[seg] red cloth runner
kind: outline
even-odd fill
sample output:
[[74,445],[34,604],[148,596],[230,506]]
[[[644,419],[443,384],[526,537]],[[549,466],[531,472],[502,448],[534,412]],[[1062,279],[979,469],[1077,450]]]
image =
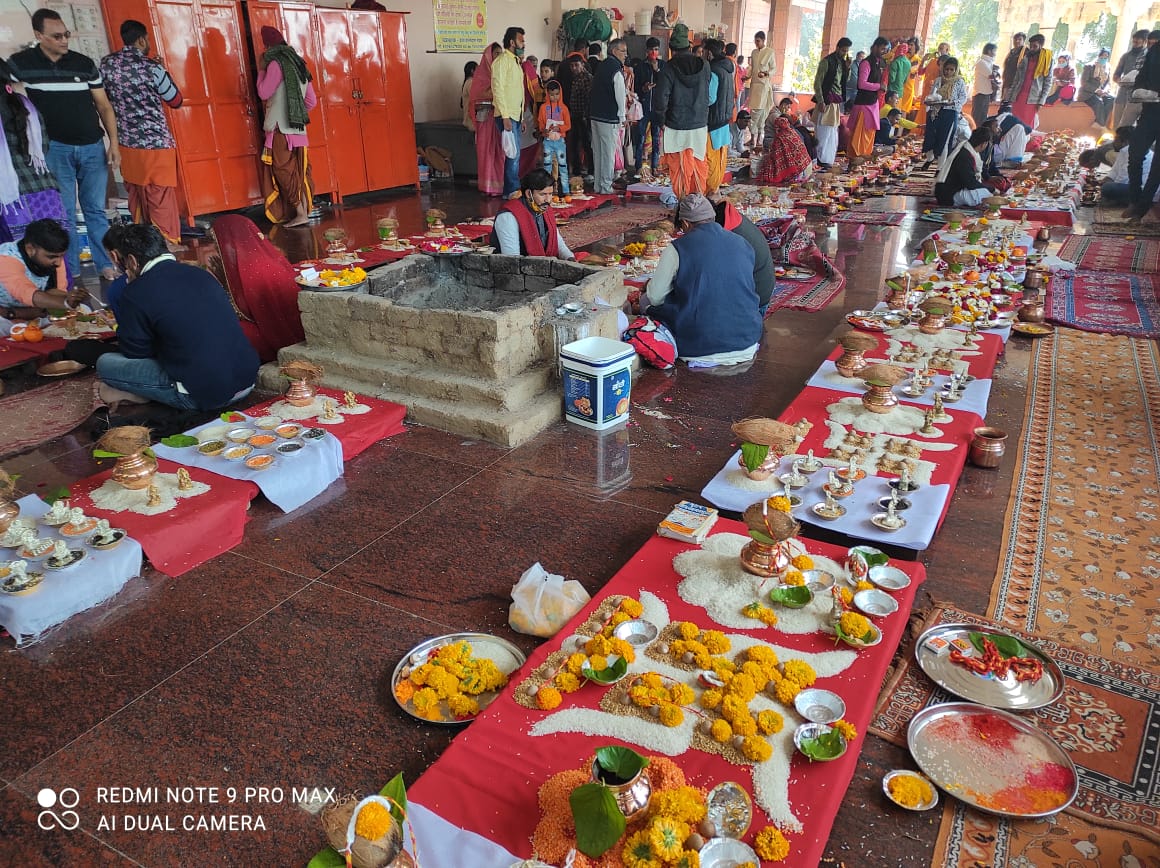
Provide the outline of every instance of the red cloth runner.
[[1067,226],[1073,225],[1073,213],[1068,210],[1038,210],[1015,207],[1003,207],[1000,212],[1002,217],[1007,219],[1020,220],[1026,215],[1029,221],[1037,221],[1044,224]]
[[30,360],[40,358],[43,354],[32,349],[39,345],[13,341],[4,337],[0,342],[0,370],[16,367]]
[[[153,566],[168,576],[177,577],[238,545],[242,541],[250,501],[258,494],[258,487],[252,483],[230,479],[196,467],[187,467],[192,479],[210,485],[210,491],[195,497],[179,499],[174,510],[151,516],[128,511],[111,512],[94,507],[90,493],[101,485],[113,474],[111,468],[77,481],[70,486],[71,505],[83,508],[88,515],[109,520],[113,527],[120,527],[139,542]],[[182,465],[163,459],[158,459],[159,472],[173,474]]]
[[[977,346],[979,354],[967,356],[962,360],[967,362],[969,374],[979,379],[988,379],[992,377],[998,358],[1004,348],[1004,343],[998,335],[981,333],[977,336],[983,342]],[[885,353],[888,338],[884,335],[866,332],[880,339],[879,349],[871,351],[866,356],[868,363],[888,362]],[[843,347],[837,346],[826,359],[836,361],[844,352]],[[950,373],[944,369],[941,373]]]
[[[371,407],[371,412],[358,415],[346,415],[343,424],[321,426],[334,435],[342,444],[344,461],[348,461],[379,441],[404,431],[403,420],[406,414],[405,406],[359,394],[358,401]],[[270,406],[282,397],[266,401],[245,409],[246,415],[253,417],[268,415]],[[334,399],[341,404],[343,397],[343,391],[320,387],[317,393]]]
[[454,227],[470,240],[482,240],[489,237],[494,227],[490,224],[470,223],[461,223]]
[[[64,349],[66,342],[63,338],[47,337],[38,342],[14,341],[10,338],[6,337],[0,340],[0,346],[9,350],[23,351],[27,354],[26,358],[46,357],[56,351]],[[4,362],[4,355],[0,355],[0,363]]]
[[[569,733],[534,738],[526,732],[548,713],[526,709],[514,702],[511,694],[522,678],[516,674],[503,694],[447,748],[439,760],[408,790],[408,798],[428,807],[450,822],[500,844],[522,859],[532,855],[529,839],[540,816],[537,800],[538,787],[552,774],[586,765],[596,747],[616,740]],[[895,594],[901,609],[878,623],[884,635],[881,644],[859,652],[853,665],[837,676],[820,679],[817,685],[841,694],[847,706],[846,719],[856,726],[860,735],[843,757],[832,762],[812,763],[796,754],[791,761],[790,801],[805,831],[787,834],[791,848],[785,865],[818,865],[835,816],[854,772],[880,684],[901,637],[918,586],[925,578],[925,568],[919,563],[891,561],[914,579],[909,587]],[[679,578],[671,566],[673,556],[693,546],[654,536],[635,554],[593,601],[550,641],[540,646],[520,672],[530,672],[555,650],[608,594],[638,595],[642,588],[660,597],[668,606],[672,620],[690,620],[704,627],[714,626],[703,609],[686,604],[674,591]],[[673,758],[695,786],[707,789],[723,781],[738,781],[752,793],[751,773],[711,754],[690,750]],[[764,640],[805,652],[833,651],[833,639],[820,634],[788,635],[761,627],[752,632]],[[604,691],[590,684],[565,698],[562,708],[579,706],[595,708]],[[809,551],[844,562],[845,548],[802,539]],[[742,523],[721,519],[714,532],[746,533]],[[748,841],[769,821],[757,807]],[[797,717],[792,711],[786,714],[786,727],[793,726]]]

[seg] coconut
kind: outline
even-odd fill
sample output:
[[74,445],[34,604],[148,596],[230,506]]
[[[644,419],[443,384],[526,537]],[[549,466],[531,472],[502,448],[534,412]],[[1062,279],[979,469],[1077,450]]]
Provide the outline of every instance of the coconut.
[[128,425],[109,429],[96,443],[96,448],[123,456],[134,455],[149,447],[151,443],[151,434],[150,429],[144,426]]
[[788,514],[777,510],[764,510],[763,503],[759,502],[749,506],[743,514],[744,521],[749,529],[768,536],[776,542],[782,542],[795,536],[800,531],[800,524]]
[[907,378],[908,372],[900,366],[883,363],[870,365],[860,371],[858,375],[863,381],[877,385],[886,385],[893,386]]
[[[386,868],[396,859],[402,849],[402,829],[392,816],[388,829],[378,838],[371,840],[356,834],[351,851],[351,862],[354,868]],[[347,843],[347,830],[354,811],[360,800],[360,796],[349,794],[341,797],[322,811],[321,820],[328,843],[340,853],[345,850]]]
[[852,331],[839,338],[839,342],[847,351],[856,352],[865,352],[876,348],[880,345],[878,339],[870,335],[860,332]]
[[794,444],[798,432],[794,427],[774,419],[764,418],[750,418],[738,422],[732,425],[731,431],[746,442],[767,446],[783,453]]
[[944,313],[954,308],[954,301],[948,297],[943,295],[932,295],[923,300],[917,307],[925,312]]
[[283,375],[292,380],[297,380],[316,381],[321,380],[324,372],[320,366],[304,361],[293,361],[282,366],[279,370]]

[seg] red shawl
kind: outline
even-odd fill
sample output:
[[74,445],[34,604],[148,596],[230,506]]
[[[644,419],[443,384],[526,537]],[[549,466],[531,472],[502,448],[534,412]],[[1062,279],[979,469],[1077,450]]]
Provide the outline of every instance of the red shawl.
[[243,330],[263,362],[274,360],[280,348],[304,341],[304,334],[297,302],[299,287],[295,280],[295,270],[278,248],[263,235],[252,221],[239,215],[226,215],[214,221],[212,230],[219,249],[227,284],[226,288],[238,310]]
[[781,184],[794,178],[810,166],[812,161],[801,137],[784,116],[775,120],[773,135],[759,169],[759,175],[756,183],[760,185]]
[[511,199],[506,202],[500,210],[509,212],[515,217],[519,230],[523,255],[534,256],[549,256],[555,258],[559,256],[558,235],[555,216],[550,207],[543,212],[548,236],[546,247],[541,241],[535,217],[530,208],[522,199]]

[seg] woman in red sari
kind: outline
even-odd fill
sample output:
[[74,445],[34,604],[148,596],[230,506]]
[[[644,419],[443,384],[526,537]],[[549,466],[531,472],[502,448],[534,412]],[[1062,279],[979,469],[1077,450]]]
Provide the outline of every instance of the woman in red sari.
[[777,118],[772,125],[772,133],[765,156],[763,157],[755,183],[759,185],[782,185],[804,180],[812,175],[813,163],[802,137],[791,125],[789,119],[784,115]]
[[211,231],[219,250],[225,287],[238,314],[243,331],[263,362],[274,360],[281,348],[304,341],[304,334],[297,301],[299,289],[294,268],[278,248],[263,235],[252,221],[239,215],[225,215],[214,221]]
[[499,133],[493,120],[492,93],[492,68],[495,57],[502,53],[502,47],[497,43],[492,43],[484,52],[473,77],[470,92],[470,100],[476,119],[477,182],[480,191],[491,196],[502,196],[504,156]]

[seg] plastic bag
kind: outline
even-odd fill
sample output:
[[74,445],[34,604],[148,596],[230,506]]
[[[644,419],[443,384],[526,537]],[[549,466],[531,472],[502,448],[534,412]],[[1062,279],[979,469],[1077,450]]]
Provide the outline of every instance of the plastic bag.
[[552,637],[590,600],[590,595],[577,580],[566,580],[561,576],[547,573],[537,561],[533,566],[526,570],[512,590],[513,601],[509,609],[509,625],[518,632],[540,637]]
[[504,130],[501,135],[502,147],[503,152],[508,159],[516,159],[519,155],[519,147],[514,130]]

